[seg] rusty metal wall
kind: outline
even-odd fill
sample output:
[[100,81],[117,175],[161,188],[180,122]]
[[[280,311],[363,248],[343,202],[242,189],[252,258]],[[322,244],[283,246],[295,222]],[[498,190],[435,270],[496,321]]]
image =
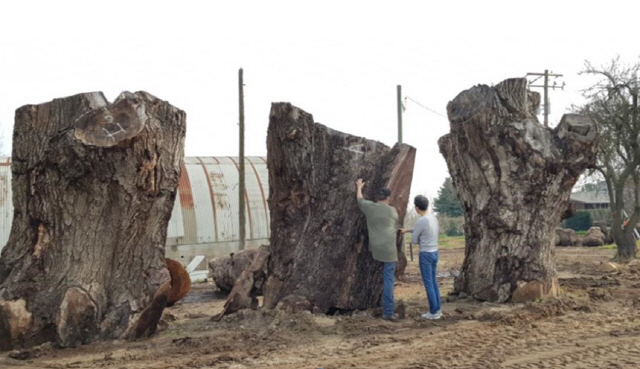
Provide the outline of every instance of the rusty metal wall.
[[[167,257],[176,258],[187,264],[195,255],[204,255],[210,257],[225,255],[239,250],[238,197],[239,166],[237,157],[186,157],[183,164],[175,203],[167,232]],[[247,210],[246,216],[247,244],[250,249],[267,243],[270,235],[270,223],[267,199],[269,191],[266,159],[262,157],[245,157],[246,190],[245,194]],[[0,250],[4,247],[9,237],[13,213],[11,183],[10,158],[0,157]]]

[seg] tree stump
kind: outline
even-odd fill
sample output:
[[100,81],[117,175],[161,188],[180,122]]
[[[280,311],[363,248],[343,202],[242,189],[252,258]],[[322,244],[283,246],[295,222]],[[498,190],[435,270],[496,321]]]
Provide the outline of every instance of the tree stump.
[[556,231],[556,237],[555,246],[578,246],[579,242],[579,239],[574,229],[566,228],[567,229],[560,228],[556,228],[555,233]]
[[591,227],[587,232],[587,234],[583,237],[582,244],[584,246],[594,247],[603,246],[606,239],[606,235],[602,231],[600,227]]
[[[396,207],[401,223],[407,210],[416,149],[404,144],[396,144],[392,149],[378,142],[338,132],[315,122],[311,115],[287,103],[274,103],[271,109],[267,140],[269,177],[269,206],[271,217],[271,239],[267,271],[267,283],[263,286],[264,304],[267,308],[274,308],[279,302],[304,300],[323,311],[364,309],[379,306],[382,286],[382,263],[373,260],[368,247],[366,219],[357,206],[355,182],[360,176],[366,181],[364,197],[371,200],[379,187],[388,186],[392,191],[391,205]],[[402,237],[398,234],[397,249],[401,250],[403,246]],[[406,265],[406,257],[399,251],[399,260]]]
[[[63,346],[83,344],[98,338],[118,338],[129,327],[134,327],[142,310],[149,305],[156,291],[160,294],[170,292],[169,276],[164,257],[167,228],[176,194],[185,137],[185,113],[145,92],[130,93],[124,92],[110,105],[101,93],[84,93],[38,105],[23,106],[17,110],[13,136],[12,185],[15,212],[10,237],[0,259],[0,350],[6,350],[54,341]],[[166,291],[158,291],[163,284]]]
[[528,90],[526,78],[507,79],[494,87],[479,85],[461,93],[447,105],[451,132],[440,138],[439,144],[465,212],[466,249],[461,274],[455,279],[454,293],[464,292],[480,300],[504,302],[530,300],[559,293],[554,259],[554,230],[567,208],[571,189],[580,175],[586,168],[595,164],[598,138],[596,126],[587,118],[572,114],[564,115],[559,125],[554,129],[545,128],[537,120],[536,113],[540,100],[539,94]]

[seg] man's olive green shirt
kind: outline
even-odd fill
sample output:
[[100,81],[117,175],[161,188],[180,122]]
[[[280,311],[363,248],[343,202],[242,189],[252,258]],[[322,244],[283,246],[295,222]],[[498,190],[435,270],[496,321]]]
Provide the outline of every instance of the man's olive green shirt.
[[383,262],[397,262],[397,258],[396,237],[399,226],[399,220],[397,212],[395,208],[389,205],[381,203],[376,203],[360,198],[358,202],[359,207],[366,217],[369,239],[369,246],[374,259]]

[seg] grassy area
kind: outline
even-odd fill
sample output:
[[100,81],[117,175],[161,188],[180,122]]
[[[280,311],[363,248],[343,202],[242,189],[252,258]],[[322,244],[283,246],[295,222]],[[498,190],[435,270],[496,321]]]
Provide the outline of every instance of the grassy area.
[[[440,248],[464,248],[465,244],[465,236],[458,236],[452,237],[444,235],[440,235],[438,243]],[[411,240],[411,234],[405,234],[405,240],[406,244],[409,244]]]
[[452,237],[444,235],[440,235],[439,238],[439,246],[445,248],[464,248],[465,244],[465,236],[456,236]]
[[[614,244],[610,244],[606,245],[600,246],[600,248],[605,249],[616,249],[616,245]],[[640,240],[637,240],[637,247],[640,248]]]

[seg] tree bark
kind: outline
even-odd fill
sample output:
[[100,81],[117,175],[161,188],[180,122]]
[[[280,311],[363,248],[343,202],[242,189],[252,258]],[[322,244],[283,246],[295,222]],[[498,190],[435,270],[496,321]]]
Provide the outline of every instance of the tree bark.
[[[271,110],[267,141],[269,176],[269,205],[271,216],[271,239],[267,281],[263,289],[265,306],[273,309],[279,302],[304,300],[323,311],[363,309],[378,306],[381,298],[382,280],[382,263],[375,261],[369,252],[365,218],[357,206],[355,182],[360,176],[366,181],[364,197],[371,200],[379,187],[386,186],[392,190],[391,205],[395,207],[402,223],[406,212],[415,158],[415,149],[405,144],[396,144],[392,149],[381,143],[335,131],[315,122],[311,115],[287,103],[274,103]],[[406,257],[399,252],[399,264],[406,263]],[[397,248],[402,249],[402,237],[398,233]]]
[[506,80],[494,87],[480,85],[460,93],[448,106],[451,132],[440,138],[439,144],[465,212],[465,228],[466,240],[465,257],[460,275],[455,280],[454,293],[464,292],[480,300],[495,301],[524,301],[557,294],[558,286],[554,260],[554,231],[568,205],[571,189],[584,169],[595,164],[598,136],[596,126],[587,118],[575,115],[565,115],[555,129],[546,129],[538,121],[535,113],[540,101],[539,94],[527,90],[527,80],[521,78]]
[[[169,299],[171,290],[164,254],[167,228],[176,194],[185,134],[185,113],[145,92],[130,93],[124,92],[110,105],[101,93],[88,93],[55,100],[39,105],[27,105],[17,110],[13,136],[12,179],[14,215],[10,238],[0,257],[0,349],[5,350],[53,341],[65,346],[83,344],[98,338],[117,338],[128,328],[135,326],[140,313],[151,302],[155,292],[166,295],[162,309]],[[157,291],[164,284],[165,291]]]
[[613,260],[617,262],[624,263],[629,262],[635,258],[637,251],[637,243],[633,233],[633,228],[629,225],[623,228],[622,227],[616,228],[616,225],[614,221],[612,231],[617,250],[616,255]]

